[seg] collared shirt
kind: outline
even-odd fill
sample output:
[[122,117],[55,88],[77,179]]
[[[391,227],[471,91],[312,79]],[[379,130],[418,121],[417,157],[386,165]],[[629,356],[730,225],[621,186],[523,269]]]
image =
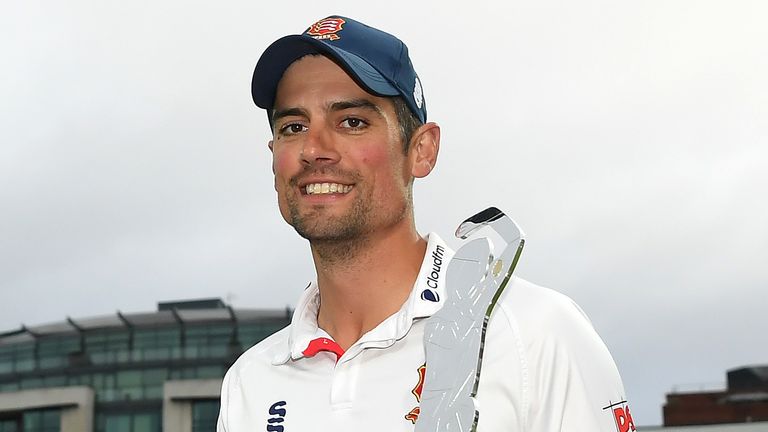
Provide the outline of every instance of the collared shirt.
[[[320,297],[317,285],[313,283],[303,293],[290,325],[245,352],[229,370],[223,382],[218,432],[249,432],[259,430],[282,432],[335,431],[413,432],[424,376],[424,349],[423,340],[425,319],[440,309],[445,296],[445,275],[452,252],[436,234],[429,234],[426,254],[411,294],[400,309],[343,352],[317,324]],[[579,307],[566,296],[513,277],[502,296],[489,323],[478,395],[480,432],[517,431],[634,431],[619,373],[607,349]]]

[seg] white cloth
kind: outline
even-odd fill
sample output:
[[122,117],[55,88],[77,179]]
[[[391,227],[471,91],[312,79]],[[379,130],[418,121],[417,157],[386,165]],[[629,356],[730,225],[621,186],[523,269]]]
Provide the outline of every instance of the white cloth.
[[[332,352],[322,351],[309,358],[302,353],[313,339],[330,336],[318,328],[316,320],[319,303],[319,292],[316,284],[311,284],[302,296],[290,326],[267,338],[244,353],[229,370],[223,383],[217,432],[247,432],[262,430],[278,432],[356,431],[406,432],[415,429],[412,420],[420,392],[420,368],[424,363],[423,335],[425,319],[439,309],[445,292],[444,283],[447,264],[452,253],[437,235],[430,233],[426,255],[412,293],[401,309],[365,335],[338,358]],[[478,432],[611,431],[633,430],[619,373],[606,347],[581,309],[567,296],[513,277],[495,308],[489,326],[478,394],[479,414]],[[421,294],[436,287],[438,298]]]

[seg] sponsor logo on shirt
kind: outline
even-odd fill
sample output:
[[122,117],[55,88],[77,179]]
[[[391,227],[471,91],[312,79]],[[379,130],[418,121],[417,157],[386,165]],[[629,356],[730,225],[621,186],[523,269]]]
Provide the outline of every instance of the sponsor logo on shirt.
[[439,302],[439,295],[437,291],[438,287],[438,283],[443,265],[443,260],[445,252],[445,248],[440,245],[436,245],[436,249],[431,253],[432,265],[430,273],[428,273],[426,280],[427,289],[423,290],[421,294],[421,299],[433,302]]
[[615,424],[618,432],[635,432],[636,428],[630,412],[629,406],[626,400],[614,403],[611,403],[602,409],[605,410],[610,410],[613,415]]
[[269,409],[269,415],[271,416],[267,421],[266,432],[284,432],[284,427],[281,423],[285,421],[286,412],[285,406],[287,401],[278,401],[271,405]]
[[[419,378],[418,382],[414,388],[412,389],[412,393],[415,397],[417,402],[420,402],[424,383],[426,369],[426,365],[424,364],[417,369]],[[420,408],[418,405],[409,412],[409,413],[405,415],[405,419],[415,424],[417,420],[420,413]]]

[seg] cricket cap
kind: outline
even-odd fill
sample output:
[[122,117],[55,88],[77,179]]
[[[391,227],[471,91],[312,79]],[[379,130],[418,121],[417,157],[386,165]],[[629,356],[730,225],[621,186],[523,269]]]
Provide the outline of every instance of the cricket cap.
[[372,94],[385,97],[400,96],[404,99],[411,110],[422,122],[426,122],[427,114],[421,84],[409,57],[407,46],[400,40],[392,35],[349,18],[334,15],[320,20],[313,24],[301,34],[286,36],[277,40],[268,47],[257,62],[252,81],[252,97],[257,106],[269,110],[273,108],[278,84],[286,69],[295,61],[308,54],[320,54],[332,59],[350,75],[363,89]]

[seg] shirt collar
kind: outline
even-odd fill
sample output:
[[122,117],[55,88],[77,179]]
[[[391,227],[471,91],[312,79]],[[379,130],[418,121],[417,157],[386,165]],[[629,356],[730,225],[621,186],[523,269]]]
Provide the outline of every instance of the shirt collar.
[[[448,264],[454,253],[436,233],[430,233],[427,237],[428,243],[425,255],[415,283],[409,296],[400,309],[366,334],[347,351],[347,356],[353,356],[368,346],[386,347],[392,344],[406,335],[414,320],[431,316],[443,306],[445,294],[445,280]],[[304,357],[303,353],[311,340],[320,337],[329,337],[326,332],[318,328],[317,317],[320,304],[320,293],[316,282],[311,282],[302,294],[293,315],[290,326],[288,343],[279,348],[273,359],[273,364],[277,365]]]

